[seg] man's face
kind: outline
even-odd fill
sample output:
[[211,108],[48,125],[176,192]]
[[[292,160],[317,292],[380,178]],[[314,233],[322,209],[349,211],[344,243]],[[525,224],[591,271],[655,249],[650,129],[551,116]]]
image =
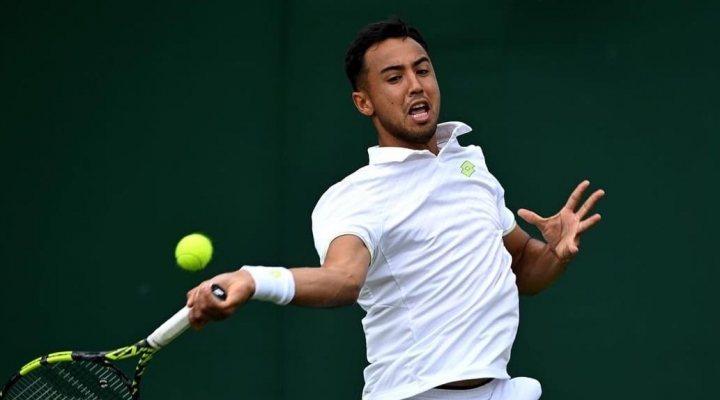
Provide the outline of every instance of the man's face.
[[392,38],[369,48],[365,55],[365,72],[360,84],[360,93],[354,96],[356,104],[362,113],[373,117],[379,130],[389,134],[396,139],[409,144],[425,144],[430,141],[436,130],[440,108],[440,92],[434,71],[429,57],[421,45],[411,38]]

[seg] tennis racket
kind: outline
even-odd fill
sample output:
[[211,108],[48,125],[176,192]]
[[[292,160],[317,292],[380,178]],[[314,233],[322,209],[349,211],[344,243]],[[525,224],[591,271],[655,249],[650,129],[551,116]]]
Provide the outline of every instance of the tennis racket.
[[[138,400],[140,396],[140,381],[149,362],[157,351],[171,342],[189,327],[188,313],[190,309],[186,306],[161,325],[146,338],[132,345],[114,350],[97,352],[71,351],[58,352],[45,355],[30,362],[21,368],[5,385],[0,394],[0,400]],[[128,359],[133,357],[138,357],[132,381],[113,364],[118,361]],[[226,291],[214,283],[211,288],[216,298],[222,301],[226,300]]]

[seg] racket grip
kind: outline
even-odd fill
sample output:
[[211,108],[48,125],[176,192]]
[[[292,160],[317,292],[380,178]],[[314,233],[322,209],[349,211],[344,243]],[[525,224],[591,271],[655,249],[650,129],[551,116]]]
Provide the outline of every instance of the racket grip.
[[[189,307],[185,306],[153,332],[146,340],[150,346],[156,349],[160,349],[168,344],[190,327],[190,325],[188,317],[190,309]],[[222,301],[226,300],[227,294],[223,288],[216,284],[211,284],[211,290],[213,294],[218,300]]]

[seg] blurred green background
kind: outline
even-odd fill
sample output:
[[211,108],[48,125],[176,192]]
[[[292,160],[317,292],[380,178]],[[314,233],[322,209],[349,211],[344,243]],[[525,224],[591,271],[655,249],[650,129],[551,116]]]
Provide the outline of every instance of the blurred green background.
[[[461,120],[475,128],[461,142],[483,145],[490,167],[505,186],[510,209],[526,207],[545,215],[557,211],[577,182],[586,178],[608,193],[598,208],[605,220],[584,238],[580,256],[562,279],[542,295],[522,299],[522,323],[511,363],[511,374],[535,377],[543,383],[544,399],[709,399],[719,373],[715,289],[720,275],[716,258],[718,143],[720,99],[720,3],[704,1],[395,1],[263,1],[260,2],[0,1],[0,236],[1,325],[0,376],[7,377],[28,360],[47,352],[70,349],[107,349],[140,339],[183,305],[185,292],[200,281],[245,264],[301,266],[318,264],[310,228],[310,213],[323,190],[367,162],[367,148],[375,144],[373,127],[353,109],[343,67],[343,52],[361,26],[396,13],[420,29],[428,41],[443,95],[442,120]],[[225,322],[183,336],[156,357],[145,375],[144,399],[359,399],[366,365],[360,309],[312,310],[253,303]],[[216,243],[216,257],[207,270],[193,274],[176,269],[172,253],[177,240],[194,230],[207,233]]]

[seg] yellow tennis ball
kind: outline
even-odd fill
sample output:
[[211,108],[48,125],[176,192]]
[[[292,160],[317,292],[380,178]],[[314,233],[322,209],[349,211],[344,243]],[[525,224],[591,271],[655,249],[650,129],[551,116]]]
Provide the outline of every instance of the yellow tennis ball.
[[192,271],[197,271],[205,268],[212,258],[213,248],[211,241],[207,237],[202,234],[197,233],[193,233],[182,238],[178,243],[175,250],[175,256],[178,265],[185,270]]

